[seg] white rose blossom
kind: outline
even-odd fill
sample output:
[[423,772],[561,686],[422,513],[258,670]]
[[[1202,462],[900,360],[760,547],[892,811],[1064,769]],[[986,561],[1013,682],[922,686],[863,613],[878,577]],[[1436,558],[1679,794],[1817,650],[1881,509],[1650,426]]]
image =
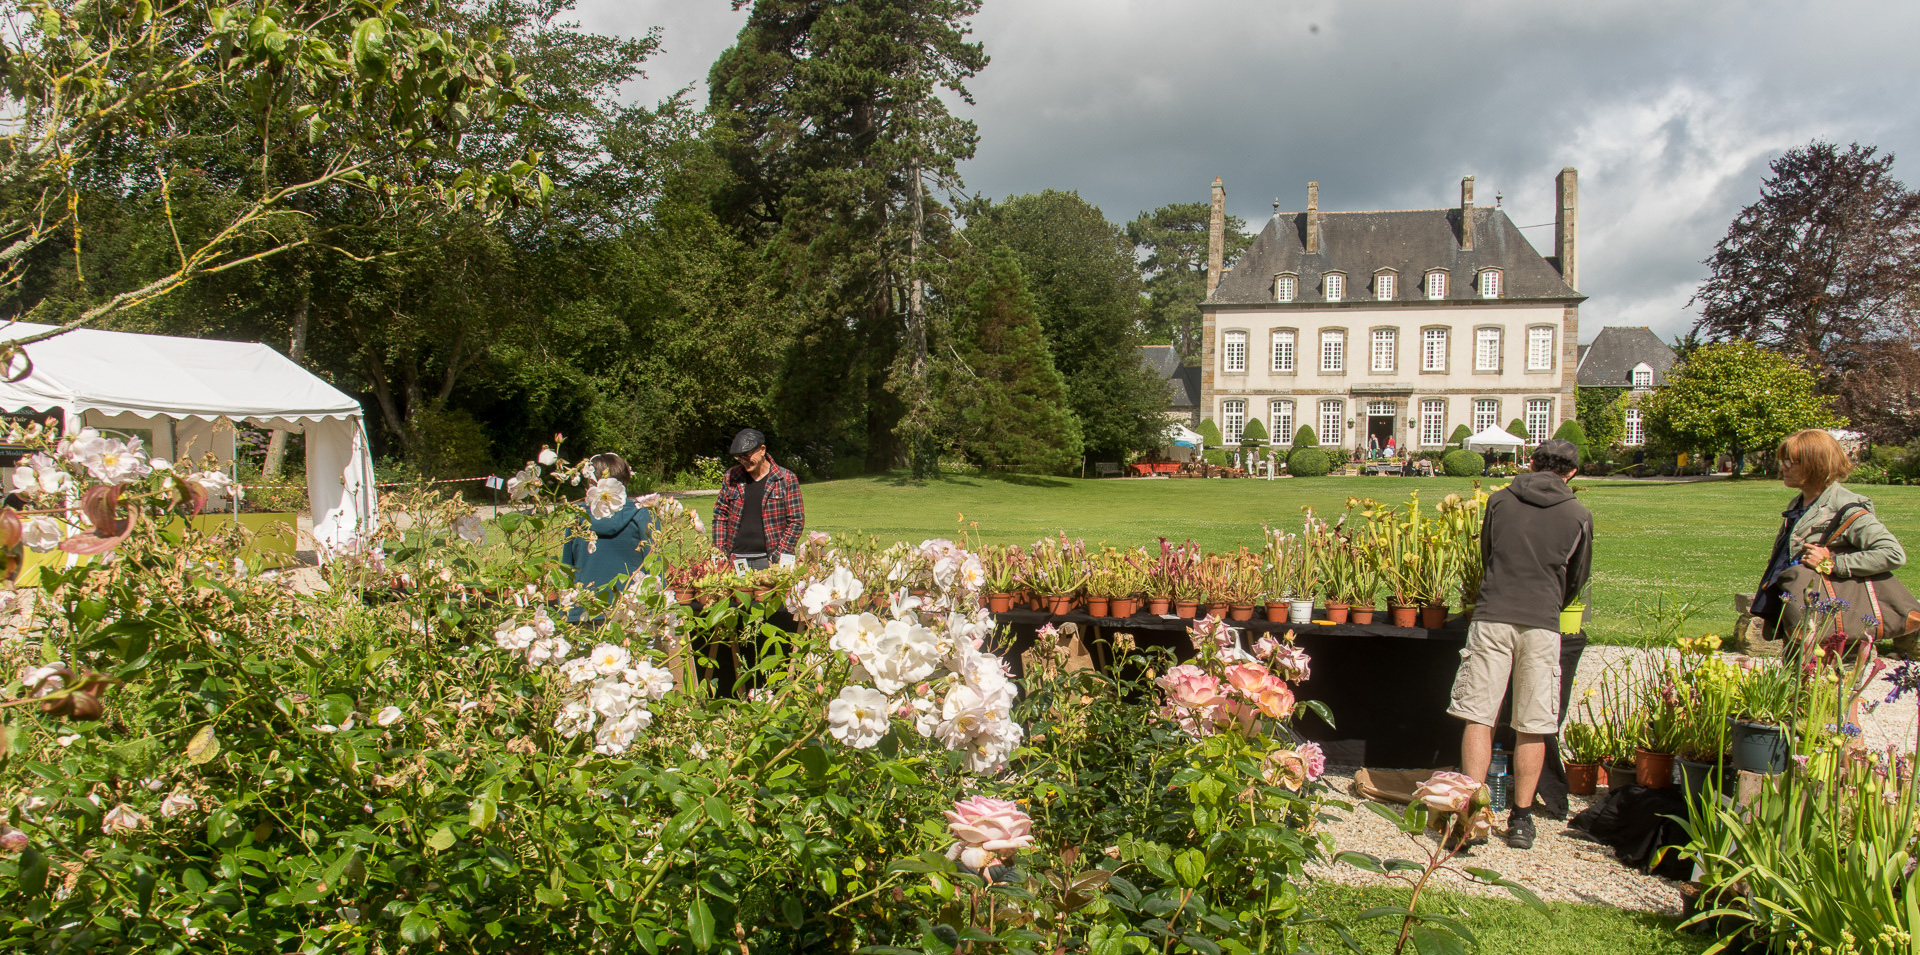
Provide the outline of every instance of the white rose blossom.
[[593,731],[598,719],[597,714],[589,703],[583,700],[575,700],[563,705],[555,724],[556,729],[566,738],[570,738]]
[[475,543],[483,542],[485,537],[483,523],[477,515],[464,515],[454,519],[452,523],[452,529],[458,538]]
[[632,660],[628,650],[624,647],[606,643],[599,643],[591,650],[588,656],[596,672],[602,675],[611,675],[623,672]]
[[623,675],[626,681],[633,684],[651,700],[660,700],[673,691],[676,685],[676,678],[671,670],[655,666],[648,662],[643,661],[634,667],[627,669]]
[[382,727],[389,727],[403,718],[403,712],[398,706],[388,705],[379,711],[375,716],[375,723]]
[[547,467],[551,467],[557,462],[558,458],[557,452],[550,448],[543,446],[536,458],[538,464]]
[[535,640],[527,650],[529,664],[536,667],[544,665],[559,665],[565,662],[572,650],[571,645],[562,637],[555,636]]
[[541,485],[541,471],[539,466],[531,463],[506,481],[510,499],[516,501],[523,500],[531,496]]
[[101,830],[103,834],[112,835],[122,832],[130,832],[144,828],[147,824],[147,818],[122,802],[105,814],[102,821]]
[[199,807],[195,800],[179,792],[170,793],[159,806],[159,814],[164,818],[174,818],[186,813],[197,811]]
[[857,685],[850,685],[843,688],[837,698],[830,702],[828,714],[830,725],[829,732],[835,738],[856,749],[870,748],[878,744],[887,734],[890,728],[889,708],[887,695],[869,687]]
[[587,491],[585,497],[587,509],[595,519],[606,519],[619,510],[626,502],[627,496],[625,486],[616,479],[610,477],[597,480]]

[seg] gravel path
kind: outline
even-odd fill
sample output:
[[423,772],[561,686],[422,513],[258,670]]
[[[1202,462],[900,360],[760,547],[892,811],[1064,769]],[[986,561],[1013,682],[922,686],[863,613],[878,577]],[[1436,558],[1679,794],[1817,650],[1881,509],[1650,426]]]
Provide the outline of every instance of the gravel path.
[[[1537,816],[1538,838],[1531,851],[1507,848],[1497,829],[1489,844],[1456,861],[1457,865],[1489,868],[1526,886],[1545,900],[1596,904],[1630,910],[1674,914],[1681,913],[1680,883],[1640,873],[1616,862],[1611,849],[1567,828],[1562,821]],[[1324,779],[1355,808],[1351,812],[1329,811],[1335,820],[1323,826],[1335,838],[1335,851],[1353,850],[1384,858],[1397,857],[1423,862],[1436,837],[1428,836],[1418,845],[1351,795],[1352,767],[1331,769]],[[1871,707],[1863,716],[1864,738],[1869,748],[1913,751],[1920,712],[1911,698],[1892,705],[1870,705],[1884,698],[1892,687],[1884,674],[1862,695]],[[1648,672],[1674,652],[1596,645],[1587,649],[1575,678],[1575,706],[1587,686],[1598,684],[1607,670]],[[1393,879],[1342,864],[1310,866],[1311,874],[1339,883],[1355,885],[1405,884]],[[1507,898],[1506,890],[1477,884],[1458,872],[1442,871],[1434,882],[1451,890]],[[1571,796],[1572,815],[1591,805],[1594,797]]]

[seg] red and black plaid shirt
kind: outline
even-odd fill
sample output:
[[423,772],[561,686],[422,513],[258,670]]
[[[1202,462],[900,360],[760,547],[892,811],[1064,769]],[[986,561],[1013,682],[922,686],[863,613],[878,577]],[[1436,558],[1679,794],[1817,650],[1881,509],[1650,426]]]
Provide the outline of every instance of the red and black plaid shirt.
[[[761,509],[768,553],[774,555],[794,553],[804,526],[804,508],[799,484],[793,473],[769,459],[769,471],[763,482],[765,488]],[[714,508],[712,524],[714,545],[723,552],[731,553],[749,477],[744,467],[737,465],[728,470]]]

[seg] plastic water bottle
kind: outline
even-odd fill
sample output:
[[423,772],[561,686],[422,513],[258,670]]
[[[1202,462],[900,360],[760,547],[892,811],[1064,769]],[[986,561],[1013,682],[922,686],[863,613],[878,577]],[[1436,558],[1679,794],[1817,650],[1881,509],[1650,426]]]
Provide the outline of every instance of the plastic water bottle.
[[1496,747],[1492,757],[1488,777],[1488,785],[1492,800],[1491,808],[1497,813],[1507,811],[1509,807],[1512,782],[1509,756],[1503,747]]

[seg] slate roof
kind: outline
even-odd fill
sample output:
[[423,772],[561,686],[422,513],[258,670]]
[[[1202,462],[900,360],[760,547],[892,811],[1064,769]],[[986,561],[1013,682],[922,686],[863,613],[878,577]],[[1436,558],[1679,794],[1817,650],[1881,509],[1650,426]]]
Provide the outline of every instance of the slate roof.
[[1427,270],[1441,267],[1450,271],[1447,300],[1482,300],[1473,277],[1482,268],[1501,268],[1504,289],[1500,300],[1577,303],[1586,297],[1566,285],[1555,266],[1534,249],[1501,209],[1475,208],[1475,249],[1460,250],[1459,208],[1403,211],[1319,213],[1320,252],[1305,252],[1306,213],[1283,213],[1272,218],[1245,254],[1224,274],[1209,304],[1273,304],[1273,276],[1293,271],[1299,278],[1295,304],[1325,303],[1321,279],[1327,271],[1343,271],[1348,277],[1344,302],[1372,301],[1374,272],[1386,267],[1397,271],[1396,301],[1425,302],[1423,283]]
[[1197,407],[1200,390],[1200,369],[1196,366],[1183,366],[1176,350],[1171,346],[1141,346],[1143,363],[1158,376],[1168,383],[1168,410],[1189,410]]
[[1653,370],[1653,386],[1665,385],[1667,373],[1677,361],[1674,350],[1647,327],[1609,326],[1603,327],[1592,343],[1584,347],[1577,374],[1578,385],[1582,387],[1632,387],[1631,371],[1644,361]]

